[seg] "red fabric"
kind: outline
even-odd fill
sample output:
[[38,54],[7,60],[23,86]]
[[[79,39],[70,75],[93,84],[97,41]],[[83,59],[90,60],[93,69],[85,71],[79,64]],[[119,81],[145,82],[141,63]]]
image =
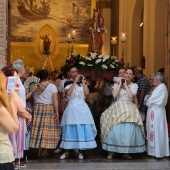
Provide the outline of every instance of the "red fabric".
[[170,137],[170,124],[168,124],[168,134]]

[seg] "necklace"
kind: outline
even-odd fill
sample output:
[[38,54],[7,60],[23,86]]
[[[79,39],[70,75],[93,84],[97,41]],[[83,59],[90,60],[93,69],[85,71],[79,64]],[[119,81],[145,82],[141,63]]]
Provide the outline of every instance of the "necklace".
[[128,88],[130,86],[132,82],[128,83],[127,84]]

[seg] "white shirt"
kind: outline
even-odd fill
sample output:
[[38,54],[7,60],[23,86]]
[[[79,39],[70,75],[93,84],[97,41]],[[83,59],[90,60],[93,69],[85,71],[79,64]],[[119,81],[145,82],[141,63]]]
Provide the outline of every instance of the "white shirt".
[[[133,98],[130,98],[127,93],[125,89],[123,88],[121,88],[120,91],[119,96],[118,94],[117,100],[124,100],[133,101]],[[132,83],[128,86],[132,93],[136,95],[137,94],[138,86],[136,83]],[[114,91],[118,86],[118,84],[115,83],[113,87]]]
[[53,99],[52,97],[53,93],[57,93],[58,92],[56,86],[53,84],[49,83],[45,90],[44,90],[39,96],[37,92],[35,92],[33,93],[34,103],[38,103],[49,104],[53,104]]
[[[78,98],[85,99],[85,95],[84,92],[82,83],[80,87],[78,84],[75,84],[75,86],[71,95],[67,97],[70,99],[71,98]],[[67,90],[73,85],[71,84],[70,84],[66,86],[65,89],[66,90]]]
[[24,85],[22,83],[19,77],[18,77],[19,91],[19,96],[21,99],[23,103],[24,107],[26,107],[26,97]]
[[65,83],[67,79],[62,80],[60,81],[58,91],[63,93],[63,98],[65,95],[64,83]]

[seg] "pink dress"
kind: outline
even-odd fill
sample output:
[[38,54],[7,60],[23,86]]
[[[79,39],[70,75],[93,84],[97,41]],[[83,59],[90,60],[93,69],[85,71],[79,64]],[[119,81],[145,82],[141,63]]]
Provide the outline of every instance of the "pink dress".
[[[13,151],[15,159],[16,158],[22,158],[24,156],[23,153],[23,152],[26,148],[26,143],[25,145],[26,137],[26,119],[21,117],[21,115],[20,117],[18,112],[19,127],[18,131],[17,131],[13,133],[9,134],[9,138],[13,147]],[[19,96],[15,95],[16,99],[13,101],[17,102],[15,104],[17,105],[17,109],[20,110],[19,108],[24,107],[24,109],[26,105],[26,101],[24,97],[25,95],[25,89],[23,85],[22,84],[21,80],[19,78]]]

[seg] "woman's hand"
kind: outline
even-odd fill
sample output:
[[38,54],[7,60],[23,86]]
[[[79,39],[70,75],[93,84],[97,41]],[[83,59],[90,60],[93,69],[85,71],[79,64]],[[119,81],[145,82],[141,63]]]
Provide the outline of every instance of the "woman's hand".
[[32,94],[33,93],[37,90],[37,86],[34,86],[31,90]]
[[127,87],[127,82],[125,78],[124,81],[125,80],[123,85],[125,86],[123,87]]
[[59,119],[59,115],[57,111],[54,115],[54,118],[55,120]]
[[14,100],[15,96],[14,98],[15,94],[15,91],[11,89],[7,89],[9,90],[8,95],[9,104],[14,101]]
[[78,82],[80,75],[77,75],[74,81],[76,84]]
[[8,97],[9,105],[10,107],[14,106],[14,110],[15,109],[14,111],[16,112],[17,115],[17,108],[14,101],[15,99],[15,95],[17,95],[15,91],[13,90],[9,89]]
[[82,78],[83,76],[82,81],[83,85],[85,82],[85,77],[83,75]]
[[119,85],[121,86],[125,86],[123,85],[126,84],[126,80],[122,77],[120,77]]
[[31,121],[30,119],[26,119],[26,125],[29,125]]

